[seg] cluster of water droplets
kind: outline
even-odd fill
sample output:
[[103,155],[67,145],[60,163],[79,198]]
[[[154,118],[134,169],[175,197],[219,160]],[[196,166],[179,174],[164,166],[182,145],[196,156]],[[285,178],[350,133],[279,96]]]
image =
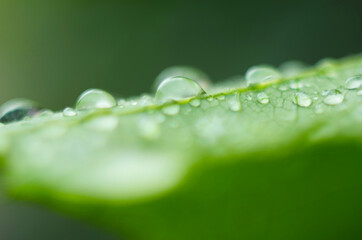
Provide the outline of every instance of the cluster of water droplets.
[[[161,111],[164,115],[172,116],[176,115],[180,112],[181,106],[187,103],[189,107],[185,108],[185,113],[189,112],[194,108],[199,108],[205,102],[207,106],[215,106],[225,100],[227,108],[235,113],[242,109],[240,94],[238,90],[228,92],[227,96],[222,93],[217,93],[213,95],[207,95],[205,90],[209,89],[211,83],[208,76],[200,70],[191,67],[183,66],[169,67],[163,71],[157,76],[154,86],[155,91],[154,95],[145,94],[139,98],[129,99],[120,99],[116,100],[114,96],[104,90],[96,89],[90,89],[83,92],[78,98],[74,107],[67,107],[61,112],[64,118],[72,118],[77,117],[88,111],[114,109],[118,111],[124,111],[142,108],[156,109],[160,105]],[[337,89],[328,90],[314,96],[302,90],[309,85],[291,77],[305,71],[308,67],[300,62],[292,61],[283,64],[278,68],[265,65],[255,66],[248,69],[243,80],[247,86],[256,87],[255,99],[258,104],[265,105],[271,102],[270,96],[264,91],[257,88],[263,86],[271,81],[280,80],[283,78],[291,78],[289,82],[275,85],[280,92],[290,90],[294,91],[294,95],[291,100],[294,104],[303,108],[307,108],[311,106],[315,100],[322,98],[324,104],[332,106],[340,104],[344,101],[344,93]],[[31,117],[48,117],[55,113],[38,107],[38,105],[31,101],[23,99],[17,99],[5,103],[0,109],[0,123],[7,123],[20,120]],[[345,80],[344,89],[352,91],[356,91],[356,95],[362,95],[362,75],[355,75]],[[323,68],[327,68],[331,65],[330,60],[320,64]],[[253,99],[250,94],[245,94],[245,100],[252,101]],[[318,112],[322,112],[322,107],[318,104]]]

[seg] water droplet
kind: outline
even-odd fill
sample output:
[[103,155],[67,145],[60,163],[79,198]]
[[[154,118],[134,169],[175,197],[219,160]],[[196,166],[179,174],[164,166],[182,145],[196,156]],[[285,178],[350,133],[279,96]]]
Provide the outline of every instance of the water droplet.
[[358,90],[360,91],[357,91],[357,95],[360,96],[362,96],[362,90]]
[[280,65],[279,69],[283,75],[283,76],[287,77],[291,77],[300,73],[306,70],[307,66],[305,63],[298,61],[289,61]]
[[294,103],[299,106],[304,107],[308,107],[312,104],[312,100],[310,96],[302,92],[299,92],[295,93],[293,100],[293,104]]
[[346,89],[353,90],[353,89],[357,89],[361,87],[362,87],[362,75],[356,75],[358,76],[353,76],[348,78],[345,83],[344,85]]
[[201,104],[201,100],[199,99],[193,99],[190,103],[191,106],[195,107],[199,107]]
[[203,89],[207,89],[209,87],[210,83],[209,76],[208,78],[207,74],[200,70],[192,67],[186,66],[175,66],[167,68],[160,73],[157,77],[154,84],[154,89],[157,89],[160,84],[166,79],[172,77],[180,76],[181,77],[185,77],[193,80],[197,82]]
[[209,97],[206,99],[210,102],[214,101],[214,98],[213,97]]
[[252,100],[252,96],[249,94],[247,94],[246,97],[247,100],[250,101]]
[[0,107],[0,122],[3,123],[8,123],[23,120],[24,118],[33,116],[39,113],[39,111],[38,104],[30,100],[24,99],[12,99],[5,103]]
[[44,109],[46,110],[41,110],[37,116],[40,117],[46,117],[50,116],[54,114],[53,111],[52,111],[48,109]]
[[148,95],[143,95],[140,100],[139,102],[140,106],[150,106],[155,104],[155,102],[156,104],[155,99]]
[[227,101],[230,110],[236,112],[241,110],[241,103],[239,98],[239,94],[237,93],[232,95],[231,95],[228,100],[228,103]]
[[222,101],[225,100],[225,95],[220,95],[216,97],[217,99]]
[[63,112],[63,116],[66,117],[72,117],[77,115],[77,112],[73,109],[69,107],[68,107],[64,109]]
[[289,88],[294,90],[297,89],[301,89],[303,87],[303,83],[302,83],[299,81],[294,81],[290,83]]
[[261,92],[257,94],[257,99],[259,103],[264,104],[268,104],[270,101],[270,99],[268,95],[264,92]]
[[196,96],[203,94],[205,92],[200,86],[198,83],[191,79],[183,77],[172,77],[164,80],[159,86],[156,93],[156,98],[160,103],[164,103],[171,100],[179,100]]
[[328,105],[337,105],[343,102],[344,98],[343,94],[338,90],[334,89],[336,90],[329,90],[326,94],[324,99],[323,102]]
[[167,115],[174,115],[178,114],[180,110],[180,106],[178,104],[174,104],[172,105],[166,106],[162,108],[162,112]]
[[283,85],[278,88],[280,91],[286,91],[287,90],[287,86]]
[[102,90],[96,89],[90,89],[85,91],[79,96],[79,97],[76,104],[76,109],[80,110],[99,109],[111,108],[117,105],[116,101],[112,95]]
[[246,77],[247,85],[263,83],[273,80],[281,78],[281,76],[279,72],[275,69],[271,67],[261,66],[256,66],[249,68],[247,72],[246,73]]

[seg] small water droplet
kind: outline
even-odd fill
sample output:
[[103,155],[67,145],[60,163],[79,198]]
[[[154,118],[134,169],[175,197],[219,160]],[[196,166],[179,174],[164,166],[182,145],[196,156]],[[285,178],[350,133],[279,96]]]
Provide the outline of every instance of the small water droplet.
[[162,108],[162,112],[167,115],[172,115],[170,116],[178,114],[180,110],[180,106],[178,104],[174,104],[172,105],[166,106]]
[[210,85],[210,81],[208,76],[207,75],[207,74],[200,70],[189,66],[175,66],[167,68],[160,73],[157,77],[154,84],[154,89],[157,89],[160,84],[166,79],[172,77],[177,77],[177,76],[181,77],[185,77],[191,79],[192,79],[198,83],[203,89],[207,89]]
[[38,104],[33,101],[25,99],[12,99],[3,104],[0,108],[0,122],[3,123],[8,123],[22,120],[26,118],[27,117],[31,117],[39,113],[40,109],[38,108]]
[[328,105],[337,105],[343,102],[344,98],[343,94],[338,90],[334,89],[336,90],[329,90],[326,94],[324,99],[323,102]]
[[357,90],[357,95],[360,96],[362,96],[362,89],[358,91]]
[[214,98],[213,97],[209,97],[206,99],[210,102],[214,101]]
[[257,101],[262,104],[268,104],[270,101],[270,99],[268,95],[264,92],[261,92],[257,94]]
[[160,103],[164,103],[171,100],[180,100],[186,98],[188,98],[200,95],[205,93],[205,92],[200,86],[198,83],[191,79],[183,77],[172,77],[164,80],[159,86],[156,92],[156,98]]
[[299,106],[301,107],[305,107],[305,108],[310,106],[312,104],[312,100],[310,96],[302,92],[299,92],[295,93],[293,100],[293,104],[294,103]]
[[263,83],[273,80],[281,78],[281,76],[279,72],[275,69],[271,67],[263,66],[256,66],[249,68],[246,73],[246,77],[247,85],[249,85]]
[[303,87],[303,83],[302,83],[299,81],[294,81],[290,83],[289,88],[294,90],[297,89],[301,89]]
[[201,104],[201,100],[199,99],[193,99],[190,103],[191,106],[195,107],[199,107]]
[[112,95],[102,90],[96,89],[89,89],[85,91],[79,96],[79,97],[76,104],[76,109],[80,110],[99,109],[111,108],[117,105],[116,101]]
[[217,99],[222,101],[225,100],[225,95],[220,95],[216,97]]
[[346,89],[353,90],[353,89],[357,89],[361,87],[362,87],[362,75],[357,75],[355,76],[349,77],[346,81],[344,85]]
[[284,63],[280,65],[279,69],[284,76],[287,77],[291,77],[300,73],[306,70],[307,66],[305,63],[299,61],[295,61],[289,61]]
[[53,111],[52,111],[48,109],[44,109],[46,110],[41,110],[37,116],[40,117],[46,117],[50,116],[54,114]]
[[287,86],[283,85],[282,87],[281,85],[278,89],[281,91],[286,91],[287,90]]
[[237,93],[232,95],[231,95],[228,100],[228,105],[230,110],[236,112],[241,110],[241,103],[239,98],[239,94]]
[[73,109],[69,107],[68,107],[64,109],[63,112],[63,116],[66,117],[72,117],[77,115],[77,112]]
[[250,94],[246,94],[246,98],[249,102],[250,101],[252,100],[252,96]]
[[139,102],[140,106],[150,106],[155,104],[155,102],[156,104],[155,99],[148,95],[143,95],[140,100]]

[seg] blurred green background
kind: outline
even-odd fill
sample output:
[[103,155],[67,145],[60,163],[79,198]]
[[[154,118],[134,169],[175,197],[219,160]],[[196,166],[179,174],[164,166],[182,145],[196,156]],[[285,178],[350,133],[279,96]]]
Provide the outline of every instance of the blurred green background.
[[[157,1],[67,0],[40,1],[18,0],[0,0],[0,103],[15,97],[26,97],[39,101],[43,106],[56,110],[72,105],[79,94],[87,88],[101,88],[123,97],[131,96],[150,91],[152,83],[158,73],[168,66],[185,64],[197,67],[208,73],[213,81],[219,81],[234,75],[243,74],[250,65],[265,63],[278,65],[287,60],[297,59],[312,64],[324,57],[336,58],[362,51],[362,1],[311,0],[297,1]],[[49,212],[42,207],[34,207],[0,198],[0,239],[113,239],[113,237],[67,217]]]

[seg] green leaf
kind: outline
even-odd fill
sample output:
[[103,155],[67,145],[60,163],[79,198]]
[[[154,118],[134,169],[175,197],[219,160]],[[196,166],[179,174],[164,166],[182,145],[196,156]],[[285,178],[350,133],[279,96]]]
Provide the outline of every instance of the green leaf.
[[345,239],[362,237],[359,225],[362,219],[362,177],[360,173],[362,168],[362,97],[359,89],[347,89],[344,85],[349,77],[362,74],[362,56],[354,56],[336,61],[325,61],[312,68],[291,77],[275,79],[246,87],[241,78],[212,87],[205,95],[164,104],[142,104],[145,96],[135,99],[127,106],[101,110],[79,111],[77,116],[67,118],[60,113],[36,117],[5,125],[0,128],[0,153],[3,165],[3,179],[10,194],[14,197],[39,202],[99,225],[130,239]]

